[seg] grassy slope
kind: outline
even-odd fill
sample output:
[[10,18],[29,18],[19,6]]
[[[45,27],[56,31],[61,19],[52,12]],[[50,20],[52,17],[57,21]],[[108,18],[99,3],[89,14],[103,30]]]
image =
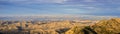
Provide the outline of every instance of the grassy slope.
[[22,24],[22,28],[24,28],[24,30],[20,31],[19,30],[18,26],[19,28],[20,26],[20,22],[12,24],[6,25],[0,25],[0,34],[2,33],[5,34],[11,34],[9,33],[14,34],[18,34],[19,33],[24,34],[22,33],[29,34],[120,34],[120,19],[118,18],[113,18],[115,19],[106,20],[102,20],[94,24],[95,25],[86,26],[86,24],[76,23],[72,23],[69,21],[56,22],[41,24],[36,23],[38,24],[36,24],[28,23],[28,25],[27,27],[25,23],[27,22],[23,22]]
[[94,25],[81,27],[82,26],[76,26],[67,31],[66,34],[120,34],[120,19],[118,18],[113,18],[115,19],[106,20],[102,20],[95,24]]

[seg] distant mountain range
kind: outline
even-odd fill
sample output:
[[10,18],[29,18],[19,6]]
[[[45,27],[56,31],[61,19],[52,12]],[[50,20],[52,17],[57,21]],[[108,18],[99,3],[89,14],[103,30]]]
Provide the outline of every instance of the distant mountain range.
[[117,16],[91,16],[87,15],[75,16],[77,15],[69,16],[71,15],[68,15],[64,16],[2,16],[1,15],[0,20],[99,20],[112,18],[120,18]]

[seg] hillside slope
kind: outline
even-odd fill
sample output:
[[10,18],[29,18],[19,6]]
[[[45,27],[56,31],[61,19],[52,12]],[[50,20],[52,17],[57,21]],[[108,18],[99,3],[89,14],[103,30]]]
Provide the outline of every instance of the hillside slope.
[[102,20],[93,25],[89,26],[82,27],[80,26],[76,26],[67,31],[65,34],[120,34],[120,18],[112,18],[114,19],[106,20]]

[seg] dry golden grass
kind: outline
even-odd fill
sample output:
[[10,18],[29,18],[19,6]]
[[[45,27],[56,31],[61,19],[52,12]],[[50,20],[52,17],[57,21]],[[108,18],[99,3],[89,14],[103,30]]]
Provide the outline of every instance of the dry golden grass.
[[[3,25],[1,23],[0,29],[0,33],[3,32],[14,32],[19,33],[34,34],[120,34],[120,24],[119,26],[120,22],[120,19],[118,18],[113,18],[115,19],[106,20],[102,20],[94,24],[88,25],[89,24],[77,23],[72,23],[71,21],[67,20],[63,21],[49,22],[42,24],[42,22],[40,23],[34,23],[34,24],[30,22],[29,23],[25,22],[26,21],[11,24]],[[20,29],[21,28],[23,29]]]
[[[68,30],[74,26],[81,25],[82,26],[86,24],[76,23],[72,23],[68,20],[64,20],[66,21],[62,21],[50,22],[51,23],[47,22],[49,23],[39,24],[37,23],[33,24],[29,22],[30,23],[25,22],[25,21],[12,24],[4,25],[1,26],[0,30],[6,32],[10,30],[19,30],[17,31],[21,30],[23,33],[24,32],[28,31],[29,33],[34,34],[40,34],[38,33],[43,34],[63,34]],[[20,29],[22,29],[24,30],[22,30]]]
[[96,32],[100,34],[116,34],[120,33],[120,19],[118,18],[113,18],[115,19],[106,20],[102,20],[95,24],[96,25],[91,26],[92,29]]
[[81,27],[82,26],[76,26],[67,31],[66,34],[120,34],[120,19],[118,18],[112,18],[114,19],[106,20],[102,20],[95,24],[94,25]]
[[65,33],[66,34],[84,34],[83,30],[84,28],[84,26],[76,26],[72,28]]

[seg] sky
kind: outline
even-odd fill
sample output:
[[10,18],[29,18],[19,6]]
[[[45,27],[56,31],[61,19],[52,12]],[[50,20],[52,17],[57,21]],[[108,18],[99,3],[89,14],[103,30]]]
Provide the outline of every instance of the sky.
[[21,15],[62,15],[66,14],[71,15],[109,15],[116,16],[120,16],[120,0],[0,0],[0,16],[6,16]]

